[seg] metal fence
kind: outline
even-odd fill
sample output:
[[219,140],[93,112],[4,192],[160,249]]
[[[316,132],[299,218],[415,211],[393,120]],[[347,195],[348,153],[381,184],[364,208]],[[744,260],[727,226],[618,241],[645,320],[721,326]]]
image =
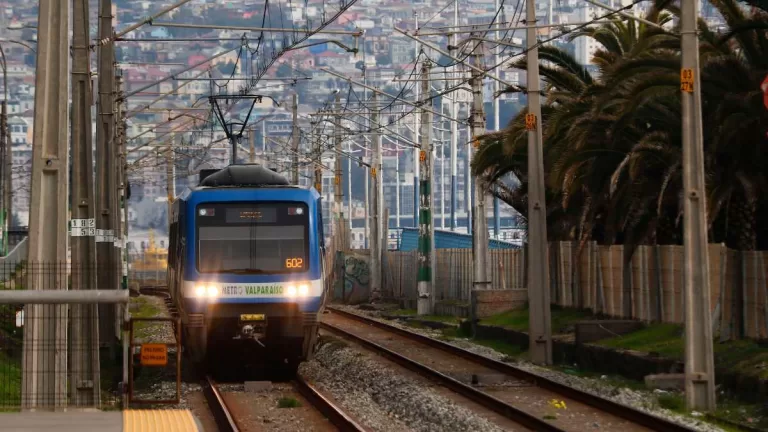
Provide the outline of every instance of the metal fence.
[[70,408],[96,408],[103,409],[118,408],[122,405],[123,393],[121,382],[125,382],[124,362],[117,337],[112,340],[114,349],[101,350],[99,338],[99,319],[102,314],[110,319],[122,320],[129,297],[127,290],[76,290],[86,272],[82,269],[73,269],[65,263],[21,263],[1,274],[8,274],[0,287],[0,411],[15,411],[23,409],[48,410],[62,410]]
[[143,284],[163,284],[166,282],[167,266],[167,259],[168,255],[167,251],[153,252],[133,253],[129,254],[128,259],[129,268],[128,272],[128,276],[131,281],[136,281]]
[[9,251],[13,249],[17,245],[28,236],[28,231],[27,227],[13,227],[9,228],[8,235],[8,243]]
[[[471,249],[436,249],[434,270],[435,280],[434,291],[435,301],[462,304],[468,304],[473,278],[473,258]],[[417,294],[417,251],[387,251],[385,264],[388,271],[385,275],[384,288],[385,296],[409,302],[415,301]],[[525,277],[524,268],[525,250],[494,249],[489,251],[489,263],[492,289],[525,289]]]

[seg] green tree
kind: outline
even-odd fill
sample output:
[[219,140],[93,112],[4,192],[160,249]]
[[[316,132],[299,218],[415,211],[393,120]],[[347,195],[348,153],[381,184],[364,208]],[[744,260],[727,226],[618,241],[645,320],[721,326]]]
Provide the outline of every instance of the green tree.
[[[681,242],[682,183],[681,158],[680,52],[679,27],[666,31],[629,21],[615,19],[609,23],[588,27],[570,37],[591,37],[601,45],[592,59],[601,72],[595,79],[567,53],[555,47],[540,47],[541,74],[546,83],[541,122],[543,132],[548,228],[551,240],[595,240],[603,244],[624,244],[628,260],[637,244],[677,244]],[[760,150],[768,143],[765,126],[768,122],[759,85],[768,71],[768,16],[760,11],[746,15],[734,0],[713,0],[713,4],[725,18],[729,28],[717,33],[700,21],[701,82],[710,241],[723,241],[730,247],[748,251],[768,242],[768,229],[757,226],[756,221],[768,215],[768,202],[762,197],[768,186],[763,170],[767,159]],[[472,169],[488,185],[499,185],[496,194],[523,214],[527,214],[527,137],[522,110],[502,132],[484,136]],[[645,17],[651,22],[666,23],[680,11],[669,2],[660,2]],[[497,180],[511,174],[521,179],[521,187],[512,191]],[[515,68],[526,68],[525,60],[515,63]],[[508,91],[526,91],[519,87]]]

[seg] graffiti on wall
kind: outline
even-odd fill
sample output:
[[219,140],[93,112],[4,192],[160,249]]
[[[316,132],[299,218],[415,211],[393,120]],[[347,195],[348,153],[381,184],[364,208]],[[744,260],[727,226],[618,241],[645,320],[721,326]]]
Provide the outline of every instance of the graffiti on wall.
[[358,304],[368,301],[370,288],[370,275],[369,256],[366,254],[361,254],[354,251],[349,251],[337,254],[337,261],[343,268],[337,268],[337,274],[344,274],[341,280],[337,279],[334,292],[334,300],[340,300],[346,304]]

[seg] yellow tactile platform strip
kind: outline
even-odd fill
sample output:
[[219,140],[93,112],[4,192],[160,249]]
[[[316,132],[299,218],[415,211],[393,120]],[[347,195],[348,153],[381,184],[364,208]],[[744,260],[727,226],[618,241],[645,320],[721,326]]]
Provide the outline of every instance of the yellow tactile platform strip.
[[199,430],[194,418],[189,410],[127,410],[123,412],[123,432],[197,432]]

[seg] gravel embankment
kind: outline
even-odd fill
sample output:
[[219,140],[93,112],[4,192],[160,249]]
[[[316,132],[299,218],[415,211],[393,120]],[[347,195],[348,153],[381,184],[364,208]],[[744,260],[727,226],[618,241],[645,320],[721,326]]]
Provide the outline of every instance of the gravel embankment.
[[300,369],[300,373],[324,391],[329,392],[340,405],[364,425],[377,432],[432,431],[459,432],[470,431],[503,431],[500,428],[463,407],[459,406],[430,390],[399,375],[397,371],[363,353],[349,348],[343,343],[327,338],[319,348],[312,361],[304,363]]
[[523,360],[512,360],[507,355],[494,350],[488,347],[476,344],[467,339],[446,339],[440,331],[428,329],[415,328],[404,324],[400,321],[384,319],[379,312],[363,310],[355,307],[335,305],[335,307],[354,313],[361,314],[385,323],[417,333],[447,342],[453,345],[496,360],[514,364],[517,367],[540,376],[577,389],[591,393],[596,395],[678,423],[703,432],[725,432],[721,428],[695,418],[700,414],[694,412],[693,417],[684,416],[667,409],[660,407],[657,400],[659,391],[640,391],[616,386],[598,379],[570,375],[562,372],[539,366]]

